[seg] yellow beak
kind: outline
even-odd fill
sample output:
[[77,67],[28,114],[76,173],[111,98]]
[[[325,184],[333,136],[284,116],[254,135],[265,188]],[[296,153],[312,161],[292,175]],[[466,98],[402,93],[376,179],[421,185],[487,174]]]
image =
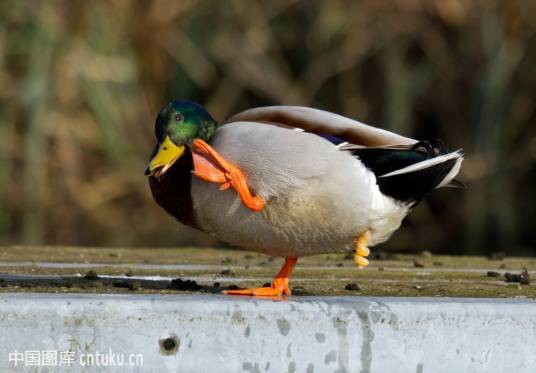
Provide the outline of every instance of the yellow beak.
[[152,158],[146,168],[145,173],[147,175],[159,177],[165,173],[183,154],[185,149],[185,145],[179,146],[175,145],[167,135],[163,142],[159,146],[155,156]]

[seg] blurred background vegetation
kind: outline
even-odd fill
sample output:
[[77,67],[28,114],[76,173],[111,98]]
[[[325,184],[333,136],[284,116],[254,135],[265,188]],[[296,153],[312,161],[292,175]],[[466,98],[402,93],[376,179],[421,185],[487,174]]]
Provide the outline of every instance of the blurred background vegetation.
[[179,225],[153,203],[143,171],[154,143],[153,123],[160,106],[172,98],[187,98],[201,102],[219,120],[248,107],[279,104],[304,105],[329,110],[420,139],[442,138],[452,149],[463,148],[466,156],[460,179],[468,185],[467,191],[440,190],[415,209],[399,232],[383,247],[389,249],[461,253],[488,253],[499,250],[512,254],[535,254],[536,238],[536,1],[455,0],[331,1],[295,0],[237,1],[194,1],[172,0],[150,1],[0,1],[0,243],[159,246],[216,244],[211,238]]

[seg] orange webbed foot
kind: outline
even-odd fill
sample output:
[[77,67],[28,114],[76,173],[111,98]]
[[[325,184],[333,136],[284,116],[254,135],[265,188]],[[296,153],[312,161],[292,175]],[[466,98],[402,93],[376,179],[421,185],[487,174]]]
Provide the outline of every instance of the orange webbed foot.
[[264,287],[233,290],[227,290],[222,293],[229,295],[243,295],[263,297],[275,297],[283,295],[291,296],[291,290],[289,287],[289,280],[294,267],[297,262],[297,258],[285,258],[285,262],[278,274],[277,274],[270,287]]
[[222,293],[229,295],[242,295],[262,297],[269,297],[286,295],[289,296],[291,295],[291,291],[289,287],[283,288],[278,288],[273,286],[271,287],[264,287],[243,289],[231,290],[227,290]]
[[204,180],[221,184],[220,190],[225,190],[232,187],[236,190],[245,206],[254,211],[259,211],[263,209],[265,203],[262,197],[252,195],[247,184],[245,176],[239,168],[227,161],[209,145],[202,140],[197,139],[192,142],[191,148],[194,166],[194,174]]
[[279,296],[284,295],[291,296],[291,290],[288,286],[289,282],[289,278],[276,278],[270,287],[264,287],[243,289],[231,290],[224,291],[224,294],[229,295],[241,295],[264,296]]

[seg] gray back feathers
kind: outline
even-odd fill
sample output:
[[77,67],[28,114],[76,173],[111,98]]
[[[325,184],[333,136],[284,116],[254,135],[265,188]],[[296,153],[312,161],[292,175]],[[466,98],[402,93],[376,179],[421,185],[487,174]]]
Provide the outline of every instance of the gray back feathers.
[[393,133],[388,131],[364,124],[355,120],[322,110],[305,107],[291,106],[272,106],[270,107],[262,107],[250,109],[237,114],[228,119],[226,123],[239,121],[258,122],[280,125],[302,129],[306,131],[317,133],[321,133],[338,137],[353,144],[371,147],[393,145],[408,145],[416,143],[416,140]]

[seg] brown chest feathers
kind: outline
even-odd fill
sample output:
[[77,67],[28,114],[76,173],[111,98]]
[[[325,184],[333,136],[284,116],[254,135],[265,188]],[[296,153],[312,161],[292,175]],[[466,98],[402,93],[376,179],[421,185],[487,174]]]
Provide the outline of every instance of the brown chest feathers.
[[195,227],[193,213],[193,207],[191,195],[191,188],[193,164],[192,157],[190,152],[186,152],[166,173],[159,178],[153,176],[149,177],[149,183],[152,194],[156,202],[168,213],[184,224]]

